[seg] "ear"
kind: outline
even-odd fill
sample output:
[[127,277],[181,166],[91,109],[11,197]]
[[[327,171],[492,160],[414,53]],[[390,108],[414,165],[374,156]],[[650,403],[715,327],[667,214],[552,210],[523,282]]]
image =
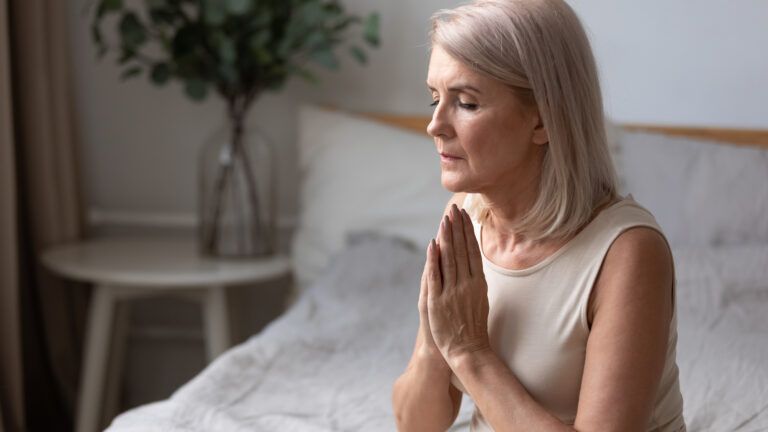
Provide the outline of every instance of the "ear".
[[548,144],[549,142],[548,134],[546,129],[544,126],[538,111],[535,112],[534,119],[535,125],[533,131],[532,140],[534,144],[541,145]]

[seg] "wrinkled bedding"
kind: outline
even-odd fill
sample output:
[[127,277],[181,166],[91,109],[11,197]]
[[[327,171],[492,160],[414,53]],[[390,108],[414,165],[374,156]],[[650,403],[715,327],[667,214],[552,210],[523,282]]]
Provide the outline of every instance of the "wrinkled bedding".
[[[357,242],[336,257],[328,272],[302,293],[292,308],[259,334],[226,352],[168,399],[140,407],[118,416],[108,430],[114,432],[145,431],[305,431],[395,431],[390,399],[391,385],[409,360],[418,320],[416,302],[424,255],[393,239],[369,238]],[[675,250],[679,332],[678,359],[688,431],[768,431],[768,262],[768,245],[764,246]],[[472,407],[466,397],[454,430],[466,430]]]

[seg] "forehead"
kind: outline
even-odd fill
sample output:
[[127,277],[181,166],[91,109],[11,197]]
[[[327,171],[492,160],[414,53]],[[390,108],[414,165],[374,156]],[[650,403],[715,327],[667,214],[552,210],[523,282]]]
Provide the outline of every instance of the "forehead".
[[463,82],[470,82],[478,84],[489,79],[474,71],[463,63],[450,56],[447,52],[438,45],[434,45],[430,58],[427,79],[428,86],[435,87],[442,85],[449,81],[454,81],[459,80]]
[[439,45],[435,45],[432,49],[432,53],[429,58],[429,69],[427,73],[427,86],[432,88],[447,87],[459,83],[463,85],[468,85],[480,89],[490,89],[504,85],[473,70],[468,66],[452,57]]

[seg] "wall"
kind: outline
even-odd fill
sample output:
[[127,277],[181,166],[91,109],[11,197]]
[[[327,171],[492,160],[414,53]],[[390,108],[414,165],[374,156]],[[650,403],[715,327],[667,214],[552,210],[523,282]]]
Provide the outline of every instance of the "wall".
[[743,0],[735,2],[722,0],[683,0],[677,1],[655,0],[636,1],[624,0],[570,0],[588,28],[595,53],[599,63],[608,114],[621,121],[628,122],[756,128],[768,128],[768,49],[768,2],[761,0]]

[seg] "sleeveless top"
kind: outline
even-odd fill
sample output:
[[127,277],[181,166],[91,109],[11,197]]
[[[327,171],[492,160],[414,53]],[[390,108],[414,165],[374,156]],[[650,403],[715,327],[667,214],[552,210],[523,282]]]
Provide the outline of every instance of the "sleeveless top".
[[[519,270],[506,269],[492,262],[482,253],[483,268],[487,283],[489,304],[488,330],[492,350],[500,356],[531,396],[549,412],[568,425],[574,425],[589,333],[587,314],[589,297],[606,253],[615,239],[629,228],[642,226],[661,231],[653,216],[629,195],[598,213],[583,229],[557,251],[531,267]],[[679,389],[678,370],[676,363],[677,313],[673,312],[669,331],[666,360],[647,431],[685,431],[682,396]],[[493,431],[476,407],[469,430],[474,432]],[[475,235],[482,246],[481,223],[472,216]],[[474,213],[469,206],[475,194],[468,194],[463,205],[470,215]],[[467,392],[454,374],[451,381],[460,391]]]

